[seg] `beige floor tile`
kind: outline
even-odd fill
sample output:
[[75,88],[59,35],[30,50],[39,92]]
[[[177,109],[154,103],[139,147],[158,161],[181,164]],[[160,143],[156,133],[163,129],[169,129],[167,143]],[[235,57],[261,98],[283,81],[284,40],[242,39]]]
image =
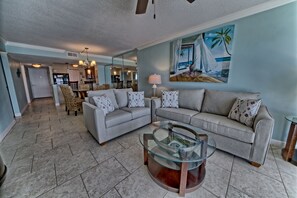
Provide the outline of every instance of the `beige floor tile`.
[[91,198],[99,197],[103,195],[110,190],[117,184],[128,176],[129,174],[126,170],[115,158],[112,158],[108,160],[91,169],[83,173],[82,176],[84,182],[90,197]]
[[[141,128],[114,139],[101,146],[97,142],[90,134],[84,126],[83,115],[80,111],[77,117],[72,113],[68,116],[64,105],[56,107],[52,99],[40,99],[32,102],[7,136],[0,145],[0,153],[8,169],[7,179],[0,190],[0,197],[60,197],[124,197],[156,197],[165,198],[178,197],[177,193],[169,192],[156,184],[150,177],[146,166],[143,166],[143,148],[139,141],[139,134],[152,132],[155,127],[150,125]],[[237,197],[296,197],[297,167],[283,160],[281,156],[281,145],[271,145],[265,165],[258,168],[253,167],[246,161],[238,158],[219,150],[207,161],[206,177],[203,185],[194,192],[186,194],[185,198],[208,197],[226,197],[230,198]]]

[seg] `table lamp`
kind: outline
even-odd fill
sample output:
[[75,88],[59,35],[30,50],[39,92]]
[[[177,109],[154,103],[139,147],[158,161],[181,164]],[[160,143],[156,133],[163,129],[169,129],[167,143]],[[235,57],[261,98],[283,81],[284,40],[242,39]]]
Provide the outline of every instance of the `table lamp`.
[[154,75],[150,75],[149,78],[149,84],[153,84],[152,88],[153,90],[153,97],[156,97],[155,93],[156,95],[157,84],[161,84],[161,76],[157,74],[152,74]]

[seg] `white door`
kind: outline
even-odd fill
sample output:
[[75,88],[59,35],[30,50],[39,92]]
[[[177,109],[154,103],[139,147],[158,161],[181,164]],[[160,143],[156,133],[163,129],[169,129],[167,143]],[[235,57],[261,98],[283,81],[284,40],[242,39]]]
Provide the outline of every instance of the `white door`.
[[48,69],[46,68],[28,68],[31,87],[33,98],[39,98],[48,97],[52,97],[52,90],[50,85]]

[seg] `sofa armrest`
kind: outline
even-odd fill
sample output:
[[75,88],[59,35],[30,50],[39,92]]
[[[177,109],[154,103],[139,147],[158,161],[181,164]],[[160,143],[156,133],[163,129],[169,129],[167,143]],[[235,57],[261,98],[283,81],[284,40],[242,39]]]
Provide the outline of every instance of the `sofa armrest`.
[[255,119],[254,124],[255,137],[251,152],[250,158],[252,162],[255,162],[259,164],[264,164],[266,155],[269,149],[270,140],[271,138],[274,126],[274,120],[269,113],[267,108],[265,107],[267,106],[261,106]]
[[145,106],[146,107],[151,108],[151,99],[149,98],[144,98]]
[[103,111],[95,106],[89,103],[85,102],[83,102],[83,111],[84,121],[85,125],[88,130],[99,143],[102,143],[106,141],[107,134],[106,131],[105,116]]
[[157,121],[156,110],[157,109],[161,107],[161,99],[159,98],[153,98],[152,101],[152,109],[151,107],[152,111],[151,109],[152,117],[152,121],[154,121],[152,122]]

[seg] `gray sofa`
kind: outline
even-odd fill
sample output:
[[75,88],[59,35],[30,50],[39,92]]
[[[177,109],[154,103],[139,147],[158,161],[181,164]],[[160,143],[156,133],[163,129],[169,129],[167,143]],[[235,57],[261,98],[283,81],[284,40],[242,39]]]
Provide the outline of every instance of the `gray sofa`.
[[[151,100],[146,98],[145,99],[145,107],[132,108],[128,108],[128,99],[127,92],[132,91],[131,87],[130,89],[114,89],[94,91],[88,91],[88,98],[85,98],[85,102],[83,102],[83,113],[85,125],[88,130],[99,143],[100,144],[131,131],[151,123]],[[102,95],[104,94],[109,97],[115,107],[115,110],[105,115],[103,111],[95,106],[95,104],[92,98],[94,96]]]
[[161,108],[161,98],[152,99],[152,117],[153,121],[164,120],[172,120],[186,123],[204,130],[209,135],[213,137],[216,142],[217,148],[248,160],[255,166],[259,166],[265,162],[265,158],[267,153],[274,125],[274,120],[269,113],[267,109],[264,105],[261,106],[254,121],[253,127],[249,127],[236,121],[227,118],[232,106],[237,98],[244,99],[258,99],[260,95],[256,93],[228,92],[207,90],[202,89],[198,90],[179,90],[179,108]]

